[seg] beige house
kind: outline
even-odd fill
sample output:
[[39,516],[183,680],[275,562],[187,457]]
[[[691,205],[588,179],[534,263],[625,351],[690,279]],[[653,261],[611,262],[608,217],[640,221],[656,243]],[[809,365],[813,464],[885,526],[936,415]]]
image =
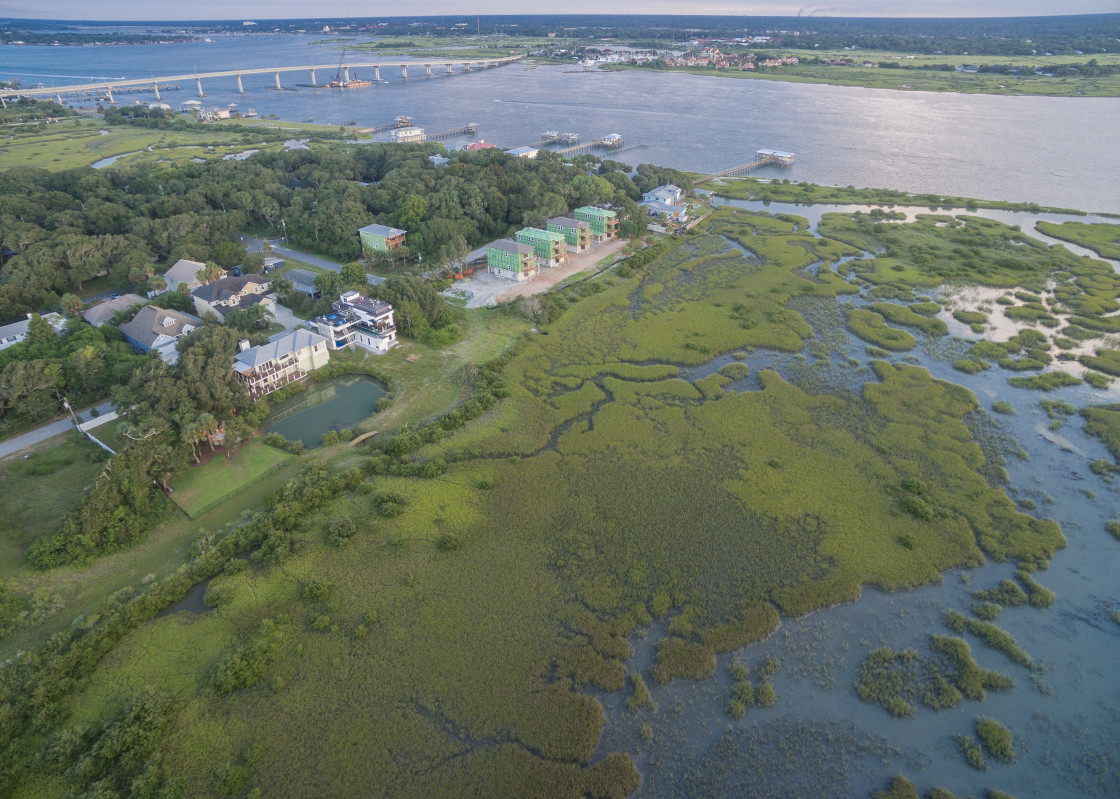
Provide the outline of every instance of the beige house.
[[[180,258],[163,276],[167,283],[167,290],[174,291],[181,285],[185,285],[187,291],[191,291],[204,285],[207,282],[200,279],[198,273],[206,267],[205,263]],[[225,277],[226,273],[222,270],[221,277]]]
[[271,282],[269,278],[253,274],[234,277],[226,277],[195,289],[191,293],[197,315],[202,318],[211,313],[223,319],[229,312],[239,309],[247,309],[259,303],[274,312],[276,305],[276,296],[271,291]]
[[251,397],[256,400],[293,382],[302,381],[308,373],[326,365],[329,359],[327,338],[306,330],[295,330],[281,335],[266,344],[250,348],[247,340],[242,342],[240,351],[234,356],[233,367],[237,379],[248,387]]
[[133,293],[127,293],[116,298],[94,305],[82,312],[82,318],[95,327],[100,327],[108,322],[113,315],[134,305],[143,304],[148,301],[143,297]]

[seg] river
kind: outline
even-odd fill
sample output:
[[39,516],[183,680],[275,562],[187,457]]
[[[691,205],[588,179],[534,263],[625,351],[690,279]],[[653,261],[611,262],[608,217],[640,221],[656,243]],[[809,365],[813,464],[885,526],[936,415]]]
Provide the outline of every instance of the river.
[[[578,131],[586,140],[612,132],[646,148],[621,153],[617,159],[633,164],[644,162],[710,173],[748,162],[757,148],[768,147],[796,152],[797,164],[786,171],[772,166],[757,174],[830,185],[875,187],[1059,206],[1091,211],[1120,212],[1120,185],[1107,177],[1120,174],[1120,154],[1115,132],[1120,129],[1120,99],[993,96],[910,92],[641,71],[602,72],[571,66],[537,66],[520,63],[496,69],[427,78],[417,68],[403,81],[395,68],[382,71],[385,84],[347,91],[322,89],[274,90],[272,75],[245,76],[246,95],[238,95],[234,77],[204,82],[206,108],[235,104],[284,119],[333,123],[383,124],[404,113],[431,132],[478,122],[482,138],[507,147],[534,143],[544,130]],[[321,42],[321,35],[212,36],[213,42],[101,47],[52,47],[0,46],[0,78],[21,77],[25,85],[63,85],[87,78],[138,78],[201,71],[339,62],[344,53]],[[198,98],[192,83],[164,95],[169,104]],[[397,57],[350,52],[346,61],[397,61]],[[310,82],[308,74],[282,75],[284,86]]]

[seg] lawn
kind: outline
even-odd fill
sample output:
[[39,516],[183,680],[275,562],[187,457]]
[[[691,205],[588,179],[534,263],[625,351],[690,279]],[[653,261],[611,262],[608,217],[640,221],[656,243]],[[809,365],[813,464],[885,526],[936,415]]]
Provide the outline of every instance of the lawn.
[[228,460],[220,456],[214,458],[202,466],[188,468],[176,478],[172,498],[192,519],[211,509],[214,503],[237,494],[292,457],[290,454],[266,445],[260,439],[254,439],[245,445],[237,455]]
[[[130,154],[116,163],[152,160],[181,161],[196,157],[215,158],[249,149],[276,150],[283,146],[278,140],[262,146],[260,136],[276,140],[278,132],[266,124],[241,124],[237,122],[201,125],[189,131],[160,130],[124,125],[107,127],[101,119],[78,118],[64,122],[13,134],[11,139],[0,140],[0,170],[26,166],[32,166],[54,171],[90,165],[106,157]],[[320,128],[293,124],[282,129],[292,134],[322,132]]]
[[19,453],[0,462],[0,558],[0,575],[8,576],[22,564],[24,552],[30,543],[41,536],[58,532],[67,513],[74,508],[103,466],[103,459],[93,444],[72,432],[44,442],[29,453]]

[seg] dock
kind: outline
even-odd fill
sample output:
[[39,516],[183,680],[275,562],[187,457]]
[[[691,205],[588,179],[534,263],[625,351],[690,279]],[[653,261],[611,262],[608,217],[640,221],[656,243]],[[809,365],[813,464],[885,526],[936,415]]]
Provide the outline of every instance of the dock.
[[409,127],[413,125],[413,118],[406,115],[402,115],[395,118],[392,122],[377,126],[367,128],[363,128],[358,131],[360,133],[374,134],[400,128]]
[[610,134],[596,139],[590,142],[559,149],[552,151],[562,156],[568,156],[586,153],[596,150],[620,151],[625,146],[625,140],[619,134]]
[[451,138],[466,135],[472,136],[476,134],[478,130],[478,123],[472,122],[460,127],[455,128],[430,134],[426,134],[425,140],[430,141]]
[[716,174],[705,176],[694,181],[694,186],[711,180],[742,175],[761,167],[771,165],[786,167],[793,166],[795,159],[795,154],[788,152],[766,148],[756,151],[756,160]]

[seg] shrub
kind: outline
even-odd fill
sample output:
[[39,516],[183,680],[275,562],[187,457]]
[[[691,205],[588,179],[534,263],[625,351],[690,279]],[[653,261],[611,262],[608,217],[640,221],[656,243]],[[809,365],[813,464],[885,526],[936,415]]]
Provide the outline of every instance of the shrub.
[[756,704],[760,707],[767,708],[773,706],[777,700],[777,693],[769,682],[763,682],[758,688],[755,693]]
[[1013,405],[1005,400],[996,401],[992,406],[992,411],[1005,415],[1015,415],[1015,409]]
[[1010,732],[1002,724],[990,718],[980,717],[976,721],[976,733],[984,747],[990,755],[1003,762],[1007,763],[1014,762],[1016,757]]
[[982,771],[986,769],[987,764],[982,749],[971,736],[957,736],[956,740],[961,753],[970,767]]
[[214,676],[214,684],[219,693],[226,693],[257,684],[265,675],[280,646],[286,641],[290,631],[290,624],[285,617],[263,620],[246,643],[226,653],[219,659]]
[[328,581],[313,578],[304,583],[300,589],[300,595],[302,600],[306,603],[322,602],[327,600],[331,594],[332,584]]

